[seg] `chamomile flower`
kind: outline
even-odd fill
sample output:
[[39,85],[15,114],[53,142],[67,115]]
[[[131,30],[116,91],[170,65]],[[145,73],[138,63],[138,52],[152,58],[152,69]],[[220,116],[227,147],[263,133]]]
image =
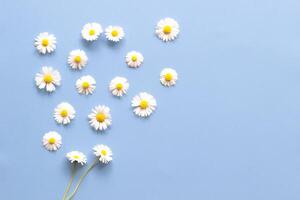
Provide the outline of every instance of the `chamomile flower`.
[[56,132],[52,131],[51,131],[47,133],[43,136],[42,142],[44,147],[49,151],[55,151],[59,149],[61,147],[62,143],[62,139],[61,135]]
[[106,37],[109,41],[118,42],[125,36],[125,34],[122,27],[118,26],[109,26],[105,29],[105,33]]
[[112,122],[110,113],[110,109],[106,106],[102,105],[99,105],[92,109],[92,113],[89,115],[88,116],[90,125],[97,131],[99,130],[100,131],[106,130],[111,124]]
[[94,23],[89,23],[85,24],[81,32],[81,34],[83,38],[84,39],[88,41],[93,41],[97,40],[100,35],[103,31],[103,30],[100,24],[98,23],[92,22]]
[[124,95],[122,94],[126,94],[129,87],[129,84],[126,78],[122,77],[115,77],[115,78],[111,80],[109,87],[110,90],[113,95],[116,96],[120,97]]
[[40,33],[35,39],[34,45],[39,52],[39,53],[44,54],[53,52],[56,48],[56,37],[52,34],[47,33],[49,32],[42,32],[44,33]]
[[68,63],[72,69],[78,69],[80,70],[86,66],[88,59],[87,55],[86,54],[83,50],[78,49],[76,50],[71,51],[68,57]]
[[179,29],[179,25],[174,19],[170,18],[166,18],[161,20],[157,23],[156,29],[156,33],[159,39],[163,40],[165,42],[174,40],[178,35],[180,31]]
[[100,162],[104,164],[108,164],[109,162],[113,160],[112,155],[113,155],[111,150],[108,146],[101,144],[102,145],[96,145],[93,149],[94,151],[94,155],[95,153],[96,157],[98,157]]
[[54,119],[55,119],[57,123],[67,125],[65,124],[69,124],[74,117],[75,119],[75,114],[76,114],[75,110],[72,105],[68,104],[70,103],[62,102],[64,103],[60,103],[54,110]]
[[145,92],[142,92],[132,98],[131,104],[134,110],[133,110],[136,115],[142,117],[146,117],[150,116],[155,109],[157,105],[155,98],[151,95]]
[[143,55],[140,52],[132,51],[128,53],[127,53],[126,57],[124,58],[126,58],[126,62],[129,67],[133,68],[137,68],[143,63],[144,59]]
[[44,89],[48,92],[52,92],[55,91],[55,86],[59,86],[60,85],[61,77],[60,73],[56,70],[55,70],[51,67],[49,67],[43,66],[41,72],[36,74],[35,78],[36,86],[40,89]]
[[79,151],[72,151],[68,153],[67,152],[66,156],[68,160],[72,163],[78,163],[82,165],[86,164],[87,160],[86,155]]
[[160,74],[160,81],[162,85],[169,87],[175,85],[178,78],[178,76],[177,72],[173,69],[169,68],[166,68],[162,70]]
[[96,87],[96,82],[94,78],[92,76],[88,75],[87,76],[83,76],[76,81],[76,86],[78,93],[87,95],[92,94]]

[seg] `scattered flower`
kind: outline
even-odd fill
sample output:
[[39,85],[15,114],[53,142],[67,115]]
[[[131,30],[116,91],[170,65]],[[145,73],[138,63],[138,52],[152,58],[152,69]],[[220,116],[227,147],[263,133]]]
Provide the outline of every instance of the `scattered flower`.
[[80,164],[83,165],[87,163],[87,159],[85,155],[86,154],[81,153],[83,152],[77,151],[72,151],[68,153],[67,152],[66,156],[71,163],[74,163],[75,162]]
[[129,87],[129,84],[127,79],[123,77],[115,77],[115,78],[111,80],[109,87],[110,90],[113,95],[117,96],[119,97],[124,95],[122,94],[126,94]]
[[126,62],[129,67],[133,68],[137,68],[143,63],[144,59],[143,55],[141,53],[134,51],[130,51],[132,52],[127,53],[126,58]]
[[61,135],[56,132],[52,131],[51,131],[47,133],[43,136],[43,138],[42,143],[43,141],[43,146],[49,151],[55,151],[59,149],[61,147],[62,143],[62,139]]
[[116,26],[109,26],[105,29],[105,33],[106,37],[109,41],[118,42],[125,36],[125,34],[122,27]]
[[39,53],[44,54],[53,52],[56,48],[56,37],[52,34],[47,33],[49,32],[42,32],[44,33],[40,33],[35,39],[34,45],[39,52]]
[[155,109],[157,105],[155,98],[151,95],[147,93],[143,92],[141,93],[140,93],[134,97],[133,98],[131,102],[131,104],[134,109],[135,110],[133,110],[136,115],[142,117],[147,117],[151,115],[151,114]]
[[36,74],[35,79],[36,84],[39,89],[44,89],[48,92],[52,92],[55,91],[55,86],[59,86],[60,85],[61,77],[59,72],[51,67],[49,67],[43,66],[41,72]]
[[90,125],[97,131],[99,130],[101,131],[105,130],[110,126],[112,122],[110,113],[110,109],[106,106],[103,105],[99,105],[92,109],[92,113],[89,115],[88,116]]
[[87,95],[92,94],[96,87],[96,82],[94,78],[92,76],[88,75],[87,76],[83,76],[76,81],[76,86],[78,93]]
[[103,31],[101,25],[99,23],[95,23],[96,22],[92,23],[89,23],[85,24],[81,32],[81,34],[83,38],[84,39],[88,41],[93,41],[97,40],[99,36],[100,36]]
[[72,69],[78,69],[80,70],[86,66],[88,59],[88,57],[87,57],[85,52],[82,50],[78,50],[80,49],[71,51],[68,57],[68,63]]
[[94,152],[94,154],[98,157],[100,162],[104,164],[107,164],[114,159],[112,159],[112,155],[113,155],[111,150],[108,146],[101,144],[102,145],[97,145],[93,148]]
[[161,20],[157,23],[156,29],[156,33],[159,39],[160,39],[166,42],[174,40],[178,35],[180,31],[179,29],[179,25],[174,19],[170,18],[166,18]]
[[75,110],[72,105],[68,104],[70,103],[62,102],[64,103],[61,103],[55,108],[54,113],[54,119],[55,119],[57,123],[67,125],[65,124],[69,124],[73,118],[74,118],[76,113]]
[[175,85],[178,78],[178,76],[177,72],[173,69],[169,68],[166,68],[162,70],[160,74],[160,81],[162,85],[169,87]]

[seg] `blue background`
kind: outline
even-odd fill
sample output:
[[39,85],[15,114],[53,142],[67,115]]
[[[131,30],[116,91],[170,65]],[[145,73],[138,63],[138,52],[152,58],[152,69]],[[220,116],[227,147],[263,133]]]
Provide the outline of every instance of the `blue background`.
[[[300,199],[300,142],[300,78],[300,2],[296,0],[227,0],[145,1],[129,0],[101,1],[97,0],[83,1],[41,1],[37,0],[19,1],[2,0],[0,10],[0,23],[1,111],[0,122],[1,138],[0,143],[1,199],[13,200],[22,199],[39,199],[48,200],[61,199],[70,175],[69,164],[64,156],[68,151],[79,150],[87,154],[90,162],[94,159],[92,148],[95,144],[102,143],[109,145],[114,153],[114,161],[106,167],[97,166],[84,181],[75,199],[104,199],[157,200],[170,199],[177,200],[194,199],[217,200],[265,200]],[[83,24],[95,21],[105,26],[112,25],[122,25],[126,33],[125,39],[117,45],[111,45],[103,38],[91,44],[87,44],[81,39],[80,32]],[[53,66],[62,73],[62,86],[49,96],[37,90],[33,78],[43,65]],[[130,99],[140,91],[149,92],[156,97],[159,109],[146,121],[135,117],[130,106]],[[103,103],[111,108],[113,123],[111,129],[102,134],[95,133],[88,124],[87,116],[92,107]],[[165,17],[171,17],[177,20],[181,27],[180,37],[172,43],[164,43],[155,37],[154,28],[158,20]],[[45,31],[56,34],[58,42],[55,54],[40,56],[33,46],[34,36]],[[67,127],[57,125],[52,116],[53,110],[62,100],[71,103],[77,111],[76,119]],[[131,84],[128,95],[121,99],[114,98],[108,91],[108,83],[114,76],[126,76]],[[85,50],[90,61],[83,71],[72,71],[66,63],[68,52],[79,48]],[[58,152],[50,153],[40,145],[44,133],[51,130],[58,131],[63,137],[63,146]],[[79,95],[75,89],[75,82],[80,76],[90,74],[96,78],[97,88],[94,94],[87,97]],[[159,73],[166,65],[175,68],[181,77],[176,87],[168,88],[160,86]],[[136,50],[143,53],[145,61],[141,68],[134,70],[127,67],[124,61],[124,57],[129,50]]]

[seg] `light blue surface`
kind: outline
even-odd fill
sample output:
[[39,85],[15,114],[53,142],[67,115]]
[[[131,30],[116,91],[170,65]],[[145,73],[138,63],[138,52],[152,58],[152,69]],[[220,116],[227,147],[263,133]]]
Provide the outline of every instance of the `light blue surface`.
[[[105,167],[97,166],[85,180],[75,199],[87,200],[106,199],[157,200],[190,200],[194,199],[213,200],[296,200],[300,199],[300,43],[300,2],[296,0],[229,0],[144,1],[131,0],[101,1],[97,0],[83,1],[40,1],[36,0],[22,1],[2,0],[0,10],[0,21],[1,113],[0,122],[1,138],[0,143],[1,199],[12,200],[60,200],[69,179],[69,165],[64,156],[69,150],[80,150],[87,154],[90,162],[94,159],[91,148],[100,142],[109,145],[114,153],[114,162]],[[83,24],[95,21],[103,26],[118,25],[125,27],[126,39],[119,44],[112,46],[103,37],[95,43],[88,45],[81,40],[80,33]],[[51,65],[58,69],[62,76],[62,85],[54,94],[46,95],[37,90],[33,80],[42,65]],[[156,97],[159,109],[147,120],[141,120],[133,115],[130,105],[131,98],[140,91],[147,91]],[[87,116],[93,106],[103,103],[111,108],[113,123],[111,129],[102,134],[95,133],[88,125]],[[174,17],[181,26],[180,36],[175,42],[166,44],[157,39],[154,34],[154,28],[157,21],[165,17]],[[40,56],[33,47],[33,38],[42,31],[54,32],[58,41],[57,49],[53,55]],[[62,101],[70,102],[77,111],[76,119],[67,127],[58,126],[52,118],[53,108]],[[89,65],[80,72],[70,70],[65,61],[70,50],[82,48],[89,57]],[[131,85],[128,95],[121,99],[114,98],[108,91],[108,82],[117,75],[128,77]],[[77,78],[89,74],[97,79],[97,88],[95,94],[87,97],[78,95],[74,85]],[[51,130],[58,131],[63,137],[63,147],[55,153],[49,153],[41,145],[42,135]],[[171,66],[178,71],[180,78],[175,88],[163,88],[159,82],[159,73],[165,66]],[[129,50],[138,50],[145,55],[145,63],[137,70],[129,69],[124,62],[124,57]]]

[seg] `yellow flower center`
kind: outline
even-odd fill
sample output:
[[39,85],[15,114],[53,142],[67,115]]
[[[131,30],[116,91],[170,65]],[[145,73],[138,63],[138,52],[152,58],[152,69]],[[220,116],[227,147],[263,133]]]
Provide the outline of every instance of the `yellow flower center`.
[[96,120],[101,123],[105,121],[106,117],[105,114],[101,113],[98,113],[96,116]]
[[164,25],[163,32],[166,34],[170,34],[172,30],[172,27],[170,25],[166,25],[165,27]]
[[68,115],[68,111],[66,109],[62,109],[60,112],[61,117],[67,117]]
[[101,149],[101,155],[106,156],[107,155],[107,151],[103,149],[102,151]]
[[111,33],[111,34],[113,37],[117,37],[118,35],[118,31],[117,30],[113,30]]
[[84,89],[88,89],[90,85],[89,82],[86,81],[82,83],[83,90]]
[[43,39],[41,43],[43,45],[41,46],[47,47],[49,45],[49,41],[46,37],[45,39]]
[[89,34],[91,36],[95,35],[95,30],[94,29],[90,29]]
[[118,90],[122,90],[123,88],[123,87],[122,83],[117,83],[116,86],[117,91]]
[[48,142],[50,142],[48,143],[53,145],[54,143],[55,145],[56,139],[52,137],[53,138],[49,138]]
[[79,56],[75,56],[74,61],[74,62],[79,63],[80,63],[81,59],[81,57]]
[[135,55],[134,54],[131,58],[131,59],[133,62],[137,61],[137,56]]
[[148,107],[148,101],[146,100],[141,100],[140,104],[140,108],[145,109]]
[[45,74],[43,80],[44,78],[44,82],[48,84],[52,82],[53,80],[53,78],[51,74]]
[[79,159],[81,157],[78,155],[74,155],[73,158],[75,159]]
[[165,73],[165,81],[171,81],[173,77],[171,73],[167,73],[166,75]]

